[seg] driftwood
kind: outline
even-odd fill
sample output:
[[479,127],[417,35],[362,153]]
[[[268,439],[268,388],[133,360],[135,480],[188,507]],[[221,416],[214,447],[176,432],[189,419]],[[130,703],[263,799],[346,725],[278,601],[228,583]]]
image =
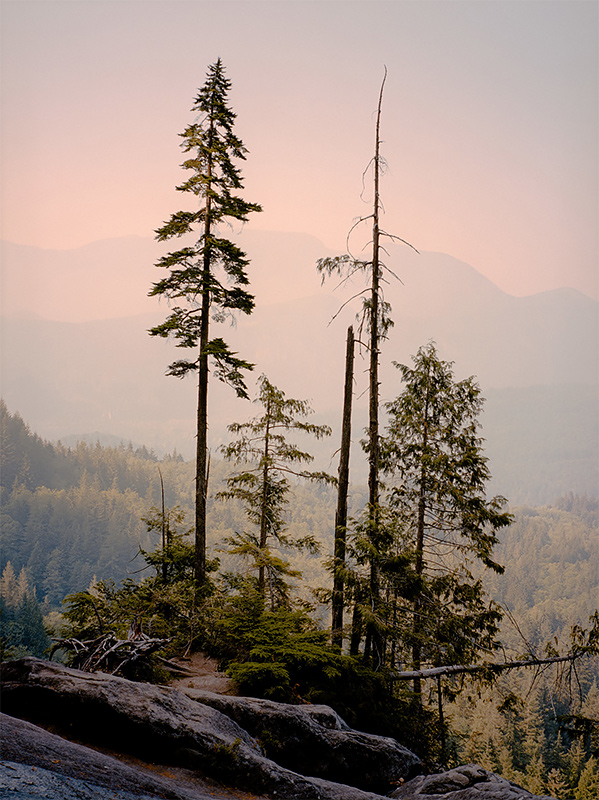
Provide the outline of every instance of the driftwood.
[[131,666],[138,665],[157,651],[163,649],[172,639],[151,638],[139,633],[133,638],[119,639],[114,632],[109,632],[94,639],[81,641],[75,638],[55,638],[50,654],[50,659],[59,648],[74,653],[71,662],[71,666],[85,672],[93,672],[100,671],[114,675],[125,675]]

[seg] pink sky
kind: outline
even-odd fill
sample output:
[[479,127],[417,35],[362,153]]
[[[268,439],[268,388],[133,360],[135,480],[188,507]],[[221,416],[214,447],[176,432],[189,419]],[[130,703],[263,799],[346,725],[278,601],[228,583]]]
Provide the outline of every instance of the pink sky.
[[173,189],[182,177],[178,134],[188,122],[195,91],[204,81],[207,65],[220,56],[233,83],[231,103],[238,116],[238,132],[251,152],[244,168],[247,199],[263,204],[264,212],[250,222],[254,228],[304,232],[320,238],[327,247],[342,250],[352,219],[369,211],[360,198],[362,173],[373,152],[373,113],[385,63],[389,72],[384,101],[382,136],[389,169],[382,186],[386,214],[384,225],[422,250],[442,251],[469,263],[509,293],[521,295],[569,285],[597,298],[598,146],[598,4],[592,0],[406,1],[245,2],[177,0],[68,0],[2,0],[2,239],[47,248],[74,248],[95,240],[132,234],[147,236],[187,200]]

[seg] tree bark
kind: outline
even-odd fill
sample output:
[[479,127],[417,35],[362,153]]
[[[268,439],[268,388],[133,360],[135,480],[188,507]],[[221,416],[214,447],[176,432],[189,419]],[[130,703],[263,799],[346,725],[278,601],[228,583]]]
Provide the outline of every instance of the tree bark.
[[343,640],[344,578],[342,572],[345,565],[347,522],[347,505],[349,482],[349,468],[351,437],[351,425],[354,358],[354,338],[353,327],[349,326],[347,335],[342,431],[339,471],[338,496],[335,523],[334,571],[332,605],[332,645],[341,651]]
[[[202,273],[202,296],[200,342],[198,361],[198,393],[196,471],[195,516],[195,582],[198,589],[204,586],[206,582],[206,508],[208,488],[207,455],[208,383],[209,371],[207,349],[209,338],[210,291],[211,256],[209,242],[211,231],[211,199],[212,159],[210,158],[207,168],[207,185],[205,199],[204,246]],[[214,122],[210,122],[209,143],[212,144]]]
[[399,680],[413,680],[417,677],[421,679],[435,678],[441,675],[471,674],[489,672],[499,674],[504,671],[535,666],[541,666],[559,663],[572,662],[588,654],[583,652],[544,658],[533,658],[525,660],[517,660],[509,662],[477,665],[452,665],[391,673],[393,678]]
[[[269,396],[267,401],[266,410],[266,422],[265,437],[263,459],[262,492],[260,516],[260,545],[261,555],[266,550],[268,538],[267,514],[268,510],[268,489],[269,471],[268,467],[270,438],[270,425],[271,405]],[[259,570],[258,591],[261,598],[265,600],[266,591],[265,580],[265,566],[262,561],[259,565]],[[274,611],[274,599],[271,592],[271,606]]]
[[[380,447],[379,442],[379,379],[378,375],[380,334],[379,326],[380,280],[380,231],[379,224],[380,202],[380,123],[383,91],[386,78],[386,72],[380,90],[377,112],[374,163],[373,239],[370,320],[369,400],[369,476],[368,481],[369,513],[369,533],[376,550],[378,542],[379,512],[378,506],[379,494]],[[383,659],[383,638],[375,624],[370,623],[367,633],[368,641],[367,648],[372,654],[372,662],[375,668],[381,664]],[[377,558],[372,557],[370,567],[370,588],[372,608],[375,615],[380,602],[380,584]]]
[[[415,571],[420,578],[424,570],[424,539],[426,504],[426,468],[424,462],[425,453],[428,446],[428,420],[430,397],[429,375],[427,373],[427,379],[422,436],[422,455],[423,461],[420,474],[420,480],[416,538],[416,550]],[[421,630],[422,596],[418,594],[414,600],[413,611],[413,631],[412,666],[415,671],[420,670],[421,646],[420,642]],[[421,682],[420,677],[416,676],[413,683],[413,690],[417,705],[422,705],[421,694]]]
[[168,543],[167,540],[167,528],[165,510],[165,503],[164,482],[162,472],[159,467],[158,469],[160,478],[161,490],[161,534],[162,556],[162,582],[166,585],[168,577],[167,562]]

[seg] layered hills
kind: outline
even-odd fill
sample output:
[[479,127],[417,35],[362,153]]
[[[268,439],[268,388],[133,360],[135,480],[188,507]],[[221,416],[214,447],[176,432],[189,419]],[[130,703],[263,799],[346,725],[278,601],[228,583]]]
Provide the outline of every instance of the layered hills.
[[[393,361],[407,364],[420,345],[435,339],[442,357],[454,361],[456,378],[475,374],[487,399],[483,431],[495,481],[493,488],[516,502],[543,503],[569,490],[597,494],[597,303],[572,288],[523,297],[510,296],[469,265],[440,253],[417,254],[406,248],[390,250],[386,290],[395,324],[382,350],[381,395],[389,401],[402,389]],[[164,250],[152,240],[133,237],[97,242],[72,251],[50,251],[4,243],[3,248],[2,393],[10,409],[19,411],[42,437],[58,439],[74,434],[108,435],[145,444],[163,453],[176,449],[191,458],[194,446],[195,382],[163,377],[169,362],[184,355],[169,342],[149,338],[147,329],[165,316],[168,308],[146,294],[161,274],[153,265]],[[324,466],[334,469],[343,379],[344,340],[347,326],[355,321],[364,285],[358,281],[338,286],[333,279],[322,286],[315,268],[316,258],[330,254],[318,240],[305,235],[244,230],[238,238],[251,259],[250,280],[256,299],[256,312],[219,332],[243,357],[255,363],[255,376],[264,373],[290,396],[311,399],[318,420],[332,425],[334,434],[317,455]],[[252,415],[251,405],[236,399],[229,388],[213,382],[210,395],[212,448],[227,438],[226,424]],[[364,354],[356,360],[355,440],[359,438],[365,416],[366,359]],[[355,459],[354,480],[361,480],[360,459]]]

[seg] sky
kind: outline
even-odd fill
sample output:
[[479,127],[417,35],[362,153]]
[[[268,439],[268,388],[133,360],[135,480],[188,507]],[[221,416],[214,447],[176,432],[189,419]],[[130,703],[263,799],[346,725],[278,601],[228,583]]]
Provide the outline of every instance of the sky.
[[385,209],[384,228],[423,250],[443,252],[467,262],[510,294],[523,295],[569,286],[596,298],[598,278],[598,3],[594,0],[241,0],[1,0],[1,236],[8,241],[45,248],[71,249],[102,239],[133,235],[147,237],[186,202],[173,188],[183,180],[179,134],[193,118],[190,108],[210,64],[220,57],[232,82],[230,102],[237,115],[237,131],[250,152],[243,167],[246,199],[265,208],[248,223],[255,229],[303,232],[319,238],[328,249],[342,251],[351,222],[369,212],[370,184],[361,180],[374,151],[374,113],[385,66],[388,72],[383,101],[382,151],[389,166],[381,186]]

